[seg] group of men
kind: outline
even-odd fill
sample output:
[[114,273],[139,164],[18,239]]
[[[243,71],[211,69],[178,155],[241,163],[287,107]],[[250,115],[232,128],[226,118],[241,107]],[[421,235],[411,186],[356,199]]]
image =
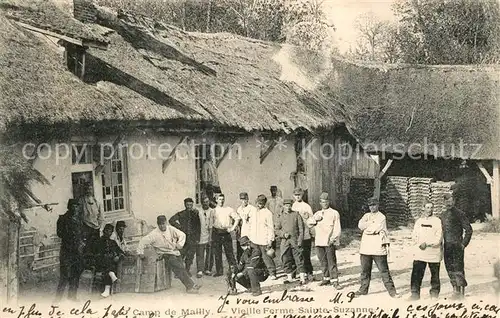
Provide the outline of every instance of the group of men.
[[90,269],[103,273],[103,282],[105,286],[102,296],[107,298],[110,294],[112,284],[118,280],[117,273],[117,267],[119,262],[128,251],[124,236],[125,222],[117,221],[116,228],[110,224],[104,224],[101,237],[100,233],[104,220],[101,208],[93,195],[93,188],[88,186],[83,196],[78,199],[70,199],[67,204],[67,212],[59,217],[57,224],[57,235],[61,238],[60,261],[60,278],[56,293],[56,301],[60,301],[68,284],[68,298],[76,300],[80,277],[85,269]]
[[[202,197],[200,210],[194,207],[194,202],[190,197],[184,200],[185,209],[173,215],[169,220],[163,214],[157,217],[158,227],[141,239],[137,247],[137,255],[144,259],[144,249],[149,245],[163,259],[185,286],[188,293],[197,293],[200,287],[192,278],[191,268],[196,257],[196,276],[200,278],[205,275],[217,277],[224,275],[223,250],[228,263],[227,280],[232,293],[236,292],[236,282],[250,290],[255,297],[261,294],[260,282],[267,279],[276,280],[276,248],[279,252],[286,276],[284,284],[292,283],[298,274],[300,284],[305,284],[314,280],[311,253],[313,242],[322,268],[323,276],[318,285],[340,289],[336,253],[340,244],[341,228],[339,212],[331,208],[328,193],[322,193],[319,198],[321,209],[314,214],[310,205],[303,201],[303,190],[298,188],[293,191],[293,199],[283,199],[277,195],[277,186],[271,186],[269,198],[262,194],[256,197],[255,205],[250,204],[248,193],[239,193],[240,205],[236,210],[225,205],[225,194],[219,194],[216,198],[216,206],[212,209],[209,197]],[[470,241],[472,230],[465,213],[455,208],[453,195],[445,194],[446,210],[439,218],[433,215],[433,206],[430,201],[425,203],[422,216],[416,221],[413,233],[415,245],[413,267],[411,277],[411,300],[420,299],[420,288],[427,263],[431,271],[431,297],[438,297],[440,290],[439,268],[443,256],[456,299],[462,297],[467,284],[464,271],[464,250]],[[96,266],[106,274],[104,297],[109,295],[111,285],[117,280],[116,265],[127,252],[127,247],[123,238],[124,222],[118,221],[114,235],[112,224],[105,224],[102,238],[85,223],[85,210],[90,208],[79,209],[81,204],[91,205],[88,197],[79,200],[69,199],[68,212],[58,220],[58,235],[62,238],[61,255],[61,278],[57,293],[59,298],[68,282],[70,286],[70,299],[75,297],[85,255],[92,255]],[[378,199],[372,198],[367,202],[370,210],[359,221],[358,226],[362,233],[360,249],[361,274],[359,290],[355,294],[359,296],[368,294],[373,262],[378,266],[385,287],[391,297],[399,297],[390,274],[387,257],[390,243],[385,216],[379,209]],[[237,240],[236,255],[233,250],[233,238]],[[99,213],[94,213],[94,220],[99,220]],[[215,272],[212,271],[215,259]]]

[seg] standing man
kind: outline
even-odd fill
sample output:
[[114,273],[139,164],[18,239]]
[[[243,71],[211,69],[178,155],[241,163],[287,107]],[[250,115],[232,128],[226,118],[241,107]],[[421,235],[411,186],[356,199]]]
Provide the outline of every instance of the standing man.
[[[304,269],[310,281],[314,280],[313,273],[313,267],[311,262],[311,258],[312,238],[310,229],[306,227],[304,230],[304,239],[302,245],[302,250],[304,262]],[[292,210],[298,212],[301,216],[305,225],[309,218],[313,216],[312,207],[302,200],[304,192],[301,188],[296,188],[293,193],[295,201],[292,206]]]
[[305,228],[302,218],[298,212],[292,210],[292,199],[285,199],[284,202],[283,212],[275,226],[277,237],[281,238],[280,252],[283,265],[287,277],[284,282],[285,284],[293,282],[294,263],[296,266],[296,270],[299,274],[301,283],[305,284],[306,280],[303,261],[302,246]]
[[189,276],[191,276],[190,269],[193,262],[197,247],[200,240],[200,233],[201,229],[200,220],[198,212],[194,207],[194,203],[192,198],[185,198],[184,203],[185,209],[172,216],[169,221],[170,225],[182,231],[186,236],[186,241],[181,251],[181,255],[184,260],[186,269]]
[[378,209],[378,198],[370,198],[368,203],[370,212],[365,214],[361,219],[358,224],[359,229],[363,232],[360,246],[361,276],[361,284],[360,289],[354,294],[357,296],[368,294],[371,277],[371,273],[374,261],[381,275],[385,287],[391,297],[396,298],[400,298],[400,296],[396,291],[389,269],[387,260],[388,248],[386,217]]
[[441,216],[442,228],[444,235],[444,261],[454,292],[454,298],[460,299],[464,297],[467,284],[464,268],[464,250],[470,242],[472,236],[473,230],[465,213],[454,206],[455,202],[455,199],[452,194],[446,193],[444,196],[446,210]]
[[217,198],[217,205],[214,212],[213,235],[213,248],[215,259],[216,271],[213,276],[218,277],[223,275],[222,250],[224,247],[224,252],[227,260],[230,266],[235,266],[236,262],[233,251],[231,232],[235,230],[240,220],[239,215],[230,207],[224,207],[225,199],[224,194],[220,194]]
[[158,227],[142,238],[139,242],[137,248],[137,253],[139,258],[144,259],[144,249],[147,245],[153,247],[158,255],[165,260],[172,270],[177,278],[178,277],[186,288],[187,293],[195,293],[199,290],[200,286],[195,284],[193,280],[190,278],[180,255],[180,251],[183,247],[186,240],[186,235],[181,231],[172,226],[168,226],[166,217],[163,215],[157,216],[157,223]]
[[124,233],[126,226],[125,221],[117,221],[116,223],[115,230],[111,236],[111,239],[115,241],[118,245],[119,246],[123,253],[127,254],[129,252],[127,242],[124,237]]
[[211,242],[214,211],[210,206],[210,201],[208,197],[202,195],[202,206],[199,212],[200,224],[200,239],[196,249],[197,277],[201,278],[203,274],[207,275],[211,275],[211,270],[213,266],[213,254],[210,246]]
[[339,289],[337,260],[336,255],[336,249],[340,244],[341,225],[339,212],[331,208],[328,193],[323,192],[320,196],[320,205],[322,209],[316,212],[313,217],[308,219],[309,223],[315,227],[315,243],[320,261],[323,268],[323,281],[318,285],[322,286],[331,285],[336,289]]
[[[283,210],[283,199],[279,196],[277,195],[278,191],[278,190],[277,186],[273,185],[270,187],[271,197],[269,197],[266,206],[267,210],[268,208],[272,213],[273,217],[273,221],[275,225],[278,223],[278,220]],[[281,243],[280,245],[281,238],[275,236],[275,240],[273,242],[274,248],[279,247],[280,247]]]
[[254,205],[249,204],[249,198],[247,192],[242,192],[239,196],[241,204],[238,208],[237,212],[241,219],[237,228],[236,229],[237,251],[237,262],[239,262],[240,258],[243,253],[243,249],[241,247],[239,238],[246,236],[249,237],[249,221],[250,215],[257,212],[257,210]]
[[67,205],[67,211],[64,215],[60,215],[57,222],[57,236],[61,238],[60,255],[60,275],[59,282],[56,293],[56,301],[60,301],[68,283],[69,285],[68,294],[68,298],[72,300],[77,301],[76,299],[80,276],[83,271],[83,253],[84,243],[82,237],[82,221],[80,211],[81,207],[78,200],[74,199],[69,199]]
[[422,280],[428,264],[431,272],[431,287],[430,294],[432,299],[437,299],[440,292],[440,279],[439,275],[440,267],[440,263],[442,259],[442,229],[441,220],[437,217],[433,216],[433,205],[430,201],[426,201],[423,210],[421,217],[417,220],[414,226],[412,237],[415,244],[414,251],[414,256],[413,267],[411,277],[411,295],[410,300],[419,300]]
[[214,195],[222,192],[221,190],[219,182],[217,168],[215,164],[212,156],[209,149],[207,153],[207,157],[202,167],[202,177],[203,183],[202,185],[205,191],[205,193],[212,203],[215,201]]
[[93,187],[89,184],[86,188],[84,196],[80,200],[80,204],[83,210],[83,236],[87,247],[90,247],[95,241],[99,239],[100,235],[100,229],[104,223],[104,219],[101,207],[100,206],[94,196]]
[[268,250],[272,249],[272,243],[274,240],[274,226],[272,213],[266,207],[267,199],[265,195],[261,194],[257,198],[256,202],[257,206],[257,211],[253,213],[249,216],[249,240],[260,249],[263,260],[269,272],[269,279],[276,280],[276,266],[272,257],[268,254]]

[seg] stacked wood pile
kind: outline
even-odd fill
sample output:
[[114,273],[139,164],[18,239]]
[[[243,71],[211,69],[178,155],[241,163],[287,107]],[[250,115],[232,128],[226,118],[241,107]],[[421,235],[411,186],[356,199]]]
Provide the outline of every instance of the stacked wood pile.
[[374,179],[366,179],[352,178],[350,184],[350,190],[348,196],[348,204],[350,212],[349,220],[342,219],[343,223],[347,226],[356,226],[358,221],[364,213],[368,212],[367,202],[369,198],[373,196],[374,188]]
[[430,199],[431,185],[432,178],[418,178],[414,177],[409,179],[408,187],[409,195],[409,199],[408,203],[412,219],[417,219],[422,213],[425,202]]
[[60,244],[60,239],[55,235],[52,236],[45,240],[44,244],[41,244],[38,233],[34,228],[22,230],[20,234],[19,248],[20,266],[20,283],[37,282],[56,278],[58,274]]
[[434,208],[434,215],[439,216],[444,212],[445,208],[444,200],[443,195],[446,193],[453,193],[452,188],[456,182],[443,182],[439,181],[431,183],[431,200],[433,204]]
[[386,179],[385,186],[381,192],[381,209],[385,214],[387,218],[388,227],[393,227],[406,224],[409,218],[410,214],[408,203],[409,196],[408,191],[408,177],[388,176]]

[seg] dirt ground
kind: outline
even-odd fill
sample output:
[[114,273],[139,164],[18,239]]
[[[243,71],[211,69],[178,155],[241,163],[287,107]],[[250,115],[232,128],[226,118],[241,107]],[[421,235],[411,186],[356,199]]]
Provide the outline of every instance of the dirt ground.
[[[465,257],[466,275],[469,285],[466,290],[466,298],[481,300],[487,297],[493,297],[493,284],[495,280],[493,273],[493,263],[499,259],[499,250],[500,234],[481,233],[475,230],[472,241],[466,250]],[[186,294],[180,281],[173,279],[172,289],[150,294],[116,294],[109,298],[104,300],[97,294],[90,297],[93,303],[126,303],[132,299],[135,303],[185,304],[190,307],[194,304],[220,303],[219,297],[227,293],[226,285],[223,278],[204,277],[198,280],[202,287],[198,295]],[[409,298],[412,258],[410,240],[411,231],[407,229],[391,231],[391,251],[389,259],[389,266],[397,289],[403,300]],[[343,294],[358,290],[360,269],[357,247],[359,238],[354,238],[347,246],[337,251],[340,276],[340,283],[343,287]],[[20,303],[49,302],[53,299],[56,281],[45,281],[28,288],[23,287],[20,293]],[[365,303],[389,302],[393,301],[388,295],[384,288],[375,265],[369,295],[361,297]],[[295,293],[306,297],[334,297],[336,293],[332,287],[319,287],[317,282],[313,282],[308,285],[312,289],[308,292],[303,291]],[[264,293],[278,297],[283,293],[285,286],[282,282],[284,275],[281,270],[281,278],[275,281],[267,281],[262,284]],[[450,297],[452,290],[443,262],[441,262],[441,292],[440,299]],[[422,301],[430,298],[428,293],[430,286],[430,274],[427,269],[422,288]],[[313,260],[316,277],[321,278],[321,273],[318,259],[314,255]],[[78,294],[81,301],[89,298],[89,294]],[[251,298],[250,294],[242,294],[247,298]]]

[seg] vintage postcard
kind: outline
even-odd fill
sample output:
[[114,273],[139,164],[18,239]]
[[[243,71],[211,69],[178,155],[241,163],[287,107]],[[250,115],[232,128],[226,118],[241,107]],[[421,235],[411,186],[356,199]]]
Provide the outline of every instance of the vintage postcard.
[[0,318],[178,318],[182,317],[343,318],[499,318],[500,314],[500,2],[493,0],[0,0]]

